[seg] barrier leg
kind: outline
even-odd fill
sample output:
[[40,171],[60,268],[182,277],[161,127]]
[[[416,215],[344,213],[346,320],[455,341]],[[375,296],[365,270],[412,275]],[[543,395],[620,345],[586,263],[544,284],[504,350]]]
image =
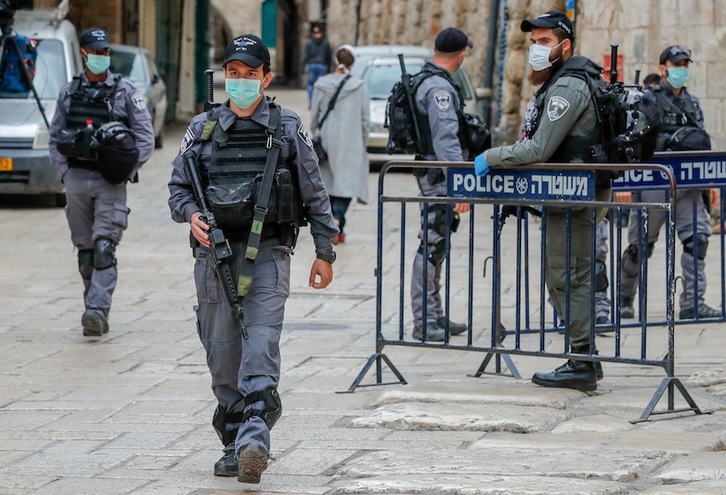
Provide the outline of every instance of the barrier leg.
[[[519,372],[510,355],[505,353],[503,354],[489,352],[487,354],[477,370],[473,375],[468,375],[477,378],[484,374],[486,368],[491,361],[492,357],[496,356],[496,361],[495,372],[492,374],[502,374],[501,369],[501,359],[503,359],[513,378],[517,379],[521,379],[521,375]],[[506,335],[502,332],[503,328],[500,323],[497,335],[497,346],[501,345]]]
[[[405,385],[407,382],[385,354],[378,352],[370,357],[349,388],[345,391],[339,391],[335,393],[350,393],[354,392],[356,388],[361,387],[380,385],[399,384]],[[382,372],[381,361],[384,361],[397,378],[399,382],[392,382],[382,383]],[[361,382],[371,367],[375,362],[376,366],[376,384],[367,384],[361,385]]]
[[[714,411],[702,411],[697,405],[678,378],[672,377],[665,377],[659,387],[641,415],[638,419],[629,421],[633,424],[647,421],[651,415],[669,414],[689,411],[693,411],[696,414],[710,414]],[[673,395],[674,387],[677,388],[690,407],[675,409],[673,402]],[[668,409],[661,411],[653,411],[667,389],[669,393],[668,402]]]

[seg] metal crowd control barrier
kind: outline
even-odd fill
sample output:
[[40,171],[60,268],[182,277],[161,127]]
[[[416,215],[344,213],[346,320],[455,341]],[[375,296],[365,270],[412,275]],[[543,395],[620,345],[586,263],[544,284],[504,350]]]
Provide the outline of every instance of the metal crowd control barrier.
[[[376,285],[376,348],[346,392],[354,392],[355,388],[408,382],[382,350],[387,346],[399,346],[481,352],[487,354],[474,375],[479,377],[493,360],[496,374],[502,374],[502,360],[514,377],[520,378],[513,356],[534,356],[662,367],[666,375],[637,422],[647,420],[651,415],[691,411],[697,414],[703,413],[675,374],[675,224],[674,220],[677,166],[654,164],[547,164],[534,164],[508,169],[494,168],[484,178],[476,177],[470,163],[391,161],[381,169],[378,185],[378,222]],[[612,353],[600,348],[587,354],[574,354],[569,351],[569,331],[564,331],[564,351],[558,352],[548,347],[557,345],[551,336],[563,333],[560,323],[569,314],[569,295],[562,319],[548,303],[544,266],[546,220],[540,224],[541,238],[538,250],[529,249],[532,223],[522,206],[567,209],[567,253],[571,252],[572,208],[588,208],[594,225],[599,211],[607,209],[620,227],[620,211],[624,208],[637,209],[647,227],[648,211],[663,210],[667,216],[665,240],[661,243],[663,270],[654,272],[664,277],[665,303],[659,309],[659,318],[623,325],[619,316],[620,256],[623,246],[620,229],[611,228],[609,273],[613,323],[596,327],[593,308],[590,336],[591,343],[601,331],[612,331],[614,336]],[[467,202],[471,207],[465,227],[468,231],[466,254],[459,248],[453,256],[452,245],[465,242],[446,236],[446,253],[442,287],[443,313],[448,319],[455,306],[465,310],[455,314],[466,314],[466,343],[456,343],[446,324],[444,342],[428,342],[425,322],[422,339],[406,338],[405,315],[410,312],[406,273],[413,264],[408,261],[419,241],[406,226],[411,222],[419,233],[422,215],[426,219],[430,205],[452,205]],[[386,194],[385,179],[391,170],[438,167],[447,169],[449,194],[445,197],[425,197],[418,194]],[[666,189],[668,198],[662,202],[624,202],[596,200],[595,183],[597,170],[623,171],[617,188],[635,190],[634,182],[650,180],[649,187]],[[502,236],[512,237],[512,229],[504,229],[503,205],[517,205],[515,240],[502,249]],[[384,243],[384,236],[390,235],[392,215],[385,215],[398,209],[400,238],[394,243]],[[648,257],[644,255],[640,289],[643,294],[648,282]],[[397,377],[395,382],[383,382],[383,363]],[[482,208],[491,208],[491,225],[477,217]],[[680,392],[689,407],[675,408],[675,389]],[[363,384],[363,379],[375,363],[375,383]],[[667,390],[667,410],[654,410]],[[654,327],[666,327],[668,333],[648,332]],[[490,312],[490,327],[485,331],[486,309]],[[482,278],[474,276],[481,258]],[[591,270],[591,286],[595,288],[595,271]],[[648,247],[641,242],[639,248],[642,255]],[[594,251],[596,233],[594,228],[591,237]],[[447,224],[451,217],[451,208],[447,208]],[[640,334],[623,333],[635,328]],[[452,287],[452,270],[457,274]],[[508,312],[502,311],[505,298]],[[427,246],[425,230],[422,245]],[[484,248],[490,240],[490,253]],[[391,297],[392,289],[397,291],[396,298]],[[569,279],[564,292],[569,293]],[[564,270],[569,273],[570,260]],[[533,283],[533,272],[539,275]],[[384,230],[384,218],[389,220]],[[660,345],[660,350],[648,349]]]

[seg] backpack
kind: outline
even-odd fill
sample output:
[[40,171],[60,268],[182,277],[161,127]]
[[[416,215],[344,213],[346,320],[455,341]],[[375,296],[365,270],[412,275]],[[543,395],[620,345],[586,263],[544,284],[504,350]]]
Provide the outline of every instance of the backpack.
[[[422,82],[429,77],[438,75],[448,80],[458,92],[458,87],[448,73],[426,69],[412,76],[408,75],[405,71],[405,67],[402,62],[402,80],[395,83],[387,102],[384,125],[389,131],[389,137],[386,150],[388,154],[398,153],[415,154],[422,156],[434,153],[427,116],[419,114],[415,106],[415,95]],[[463,147],[468,151],[468,156],[473,157],[491,147],[491,137],[487,124],[476,115],[465,113],[461,108],[456,111],[459,117],[459,137]],[[460,104],[464,103],[460,95]]]
[[426,138],[429,134],[428,122],[420,118],[415,107],[415,95],[418,88],[423,81],[432,74],[421,72],[413,76],[408,75],[402,66],[402,80],[395,83],[389,96],[386,107],[384,125],[390,131],[386,150],[387,154],[399,153],[423,155],[430,154],[430,145],[425,146],[431,140]]
[[[2,55],[2,63],[0,66],[0,75],[2,75],[2,81],[0,84],[0,91],[12,93],[26,93],[31,90],[31,82],[35,72],[35,62],[37,58],[37,52],[35,47],[37,42],[21,35],[14,35],[16,36],[6,38]],[[23,65],[23,61],[27,68],[31,81],[28,82]],[[22,62],[18,55],[18,51],[15,48],[13,41],[16,42],[22,56]]]

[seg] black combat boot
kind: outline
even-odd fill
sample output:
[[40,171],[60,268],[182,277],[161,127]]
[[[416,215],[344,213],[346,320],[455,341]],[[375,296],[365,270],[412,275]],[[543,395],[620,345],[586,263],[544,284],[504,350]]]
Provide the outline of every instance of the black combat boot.
[[[594,362],[580,361],[571,359],[550,373],[535,373],[532,378],[532,382],[545,387],[570,388],[582,391],[593,391],[597,389],[598,373]],[[571,352],[584,354],[589,352],[589,347],[585,346],[571,348]]]
[[230,477],[238,476],[238,462],[234,450],[234,444],[232,444],[232,450],[225,450],[224,454],[214,465],[214,476]]

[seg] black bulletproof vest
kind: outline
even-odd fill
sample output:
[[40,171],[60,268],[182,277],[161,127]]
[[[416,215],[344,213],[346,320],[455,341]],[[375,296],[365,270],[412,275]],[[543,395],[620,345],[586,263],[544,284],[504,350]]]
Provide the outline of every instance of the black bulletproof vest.
[[116,89],[117,89],[119,78],[116,78],[114,86],[110,88],[104,84],[100,84],[95,87],[82,87],[80,76],[75,76],[71,86],[69,111],[67,116],[66,125],[68,129],[85,128],[88,121],[92,121],[93,127],[96,129],[102,125],[113,120],[112,115]]
[[[239,229],[251,225],[255,205],[264,173],[268,152],[272,137],[267,128],[248,118],[238,118],[226,132],[222,128],[218,122],[214,127],[211,138],[212,150],[209,166],[201,171],[202,180],[212,212],[221,228],[229,230]],[[281,153],[278,158],[265,223],[301,223],[303,218],[296,170],[294,164],[289,164],[284,161]],[[270,112],[280,112],[278,107],[270,105]],[[217,120],[214,110],[210,115],[210,120]]]
[[661,150],[665,149],[663,145],[672,134],[682,127],[692,127],[703,128],[703,116],[700,108],[695,103],[685,89],[681,90],[685,93],[685,98],[676,98],[674,94],[662,84],[653,90],[661,117],[661,134],[658,141],[659,145],[658,149]]

